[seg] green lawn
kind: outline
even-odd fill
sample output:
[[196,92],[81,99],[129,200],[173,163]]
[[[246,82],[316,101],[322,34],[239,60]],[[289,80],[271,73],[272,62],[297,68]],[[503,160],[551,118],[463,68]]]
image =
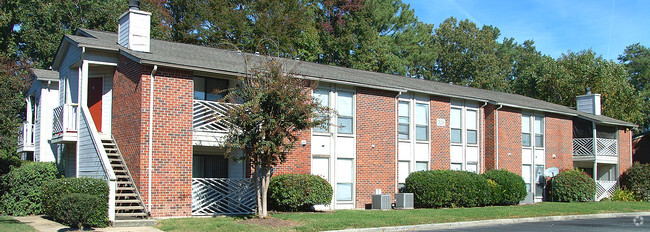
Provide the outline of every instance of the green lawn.
[[272,218],[287,220],[294,225],[279,227],[274,227],[246,224],[240,223],[248,219],[245,217],[223,217],[168,219],[159,221],[158,228],[165,231],[258,231],[262,230],[271,231],[312,231],[331,230],[355,228],[393,226],[468,221],[505,218],[514,218],[548,216],[627,212],[650,211],[650,202],[610,202],[562,203],[555,203],[547,202],[522,206],[502,206],[471,208],[439,209],[396,210],[386,211],[362,210],[339,210],[335,212],[311,213],[282,213],[272,214]]
[[8,216],[0,216],[0,231],[7,232],[17,232],[32,231],[36,231],[34,228],[28,225],[22,223]]

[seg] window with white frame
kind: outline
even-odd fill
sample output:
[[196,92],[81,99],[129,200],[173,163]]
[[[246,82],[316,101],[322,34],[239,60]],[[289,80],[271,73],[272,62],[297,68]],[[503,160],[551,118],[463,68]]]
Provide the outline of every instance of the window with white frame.
[[450,170],[460,170],[474,172],[478,172],[479,150],[478,142],[479,140],[479,112],[478,103],[472,101],[458,100],[452,100],[450,111],[450,147],[451,159]]
[[422,95],[407,94],[400,96],[398,103],[398,151],[398,183],[401,188],[404,184],[406,179],[411,172],[417,171],[428,170],[430,165],[429,118],[429,97]]
[[526,184],[527,193],[528,192],[539,198],[543,196],[545,181],[543,174],[545,168],[544,129],[544,116],[540,114],[526,113],[522,113],[521,125],[522,161],[522,177]]
[[337,106],[336,108],[338,113],[337,117],[337,121],[338,133],[343,134],[352,134],[354,129],[353,122],[353,111],[354,106],[353,101],[353,93],[345,91],[339,91],[337,97]]
[[[322,106],[326,107],[330,107],[329,100],[330,97],[329,92],[331,92],[327,89],[318,89],[314,90],[313,95],[314,99]],[[329,120],[325,120],[323,123],[313,128],[313,131],[316,132],[326,133],[329,132]],[[321,119],[327,118],[326,117],[326,115],[320,115]]]
[[[342,88],[336,85],[324,84],[313,91],[313,97],[321,105],[335,110],[326,122],[316,127],[312,128],[312,142],[311,146],[312,160],[312,174],[321,176],[330,182],[334,190],[333,203],[334,208],[354,208],[354,199],[356,143],[355,126],[355,108],[354,89]],[[325,117],[324,114],[319,117]]]

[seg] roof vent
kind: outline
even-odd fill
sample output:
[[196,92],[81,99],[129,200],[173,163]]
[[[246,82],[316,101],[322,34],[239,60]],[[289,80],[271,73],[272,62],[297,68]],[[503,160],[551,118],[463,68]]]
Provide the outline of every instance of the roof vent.
[[122,14],[119,19],[118,43],[122,46],[133,51],[150,52],[150,23],[151,13],[139,10],[140,1],[133,0],[129,0],[129,7],[128,11]]
[[600,94],[593,94],[592,95],[591,90],[588,86],[586,89],[586,93],[585,95],[581,95],[576,97],[577,101],[577,110],[583,112],[596,115],[601,115],[601,101]]

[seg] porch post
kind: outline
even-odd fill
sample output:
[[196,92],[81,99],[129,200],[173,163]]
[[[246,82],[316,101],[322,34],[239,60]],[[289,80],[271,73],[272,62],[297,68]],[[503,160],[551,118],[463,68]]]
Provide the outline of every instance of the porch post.
[[[597,179],[597,134],[596,126],[595,122],[592,121],[592,126],[593,148],[592,147],[594,157],[593,170],[593,176],[595,183],[596,181],[596,186],[598,186]],[[594,201],[598,200],[597,199],[598,195],[597,191],[595,192]]]

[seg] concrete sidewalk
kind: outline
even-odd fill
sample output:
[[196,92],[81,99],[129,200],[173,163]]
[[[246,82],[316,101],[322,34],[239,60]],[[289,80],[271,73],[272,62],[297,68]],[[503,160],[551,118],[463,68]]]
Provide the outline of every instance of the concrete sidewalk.
[[[13,218],[34,228],[38,231],[45,232],[55,232],[72,231],[76,231],[79,229],[74,229],[56,222],[43,218],[43,216],[26,216],[22,217],[13,217]],[[157,228],[151,227],[107,227],[105,228],[95,228],[90,230],[95,231],[108,231],[131,232],[163,232]]]
[[446,223],[428,224],[403,226],[368,228],[337,230],[335,231],[344,232],[375,232],[398,231],[416,231],[452,229],[469,228],[469,227],[482,226],[499,225],[532,222],[566,221],[568,220],[585,219],[611,218],[618,217],[635,217],[637,216],[646,217],[650,216],[650,212],[636,212],[634,213],[618,213],[600,214],[578,215],[556,216],[537,217],[527,218],[505,219],[499,219],[475,221],[459,222]]

